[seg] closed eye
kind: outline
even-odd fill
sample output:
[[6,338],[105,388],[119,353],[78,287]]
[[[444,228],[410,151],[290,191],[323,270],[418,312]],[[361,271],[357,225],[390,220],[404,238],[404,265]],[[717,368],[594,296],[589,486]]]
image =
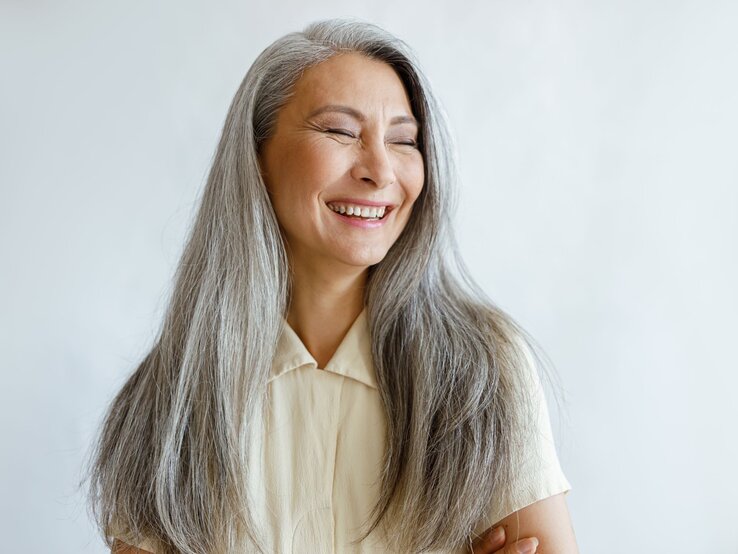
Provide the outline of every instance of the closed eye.
[[417,145],[419,144],[415,141],[410,140],[408,141],[397,141],[393,144],[403,145],[415,147],[419,146]]
[[356,138],[354,134],[344,129],[330,128],[331,129],[326,129],[326,132],[345,136],[352,138]]
[[[352,132],[345,129],[339,128],[328,128],[323,131],[328,133],[337,135],[344,136],[355,139],[356,137]],[[418,148],[418,142],[411,139],[407,140],[402,140],[394,141],[392,144],[407,146]]]

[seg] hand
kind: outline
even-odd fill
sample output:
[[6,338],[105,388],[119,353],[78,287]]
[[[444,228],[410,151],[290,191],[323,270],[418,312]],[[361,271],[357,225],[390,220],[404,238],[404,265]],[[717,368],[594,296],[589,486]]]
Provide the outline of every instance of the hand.
[[496,553],[503,554],[534,554],[538,546],[538,539],[534,537],[529,537],[521,539],[514,543],[505,545],[506,537],[504,527],[498,526],[499,527],[489,529],[480,537],[473,542],[472,547],[471,554],[492,554]]

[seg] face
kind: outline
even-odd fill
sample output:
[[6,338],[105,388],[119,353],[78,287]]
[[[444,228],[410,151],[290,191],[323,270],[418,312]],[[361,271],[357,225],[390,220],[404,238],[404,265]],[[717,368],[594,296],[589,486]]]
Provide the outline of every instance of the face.
[[399,77],[389,65],[354,53],[337,55],[309,69],[301,76],[289,101],[280,111],[273,134],[262,146],[260,161],[263,176],[293,261],[314,264],[345,264],[365,268],[381,261],[403,230],[410,216],[412,207],[422,188],[424,179],[423,159],[417,144],[419,127],[413,116],[407,94]]

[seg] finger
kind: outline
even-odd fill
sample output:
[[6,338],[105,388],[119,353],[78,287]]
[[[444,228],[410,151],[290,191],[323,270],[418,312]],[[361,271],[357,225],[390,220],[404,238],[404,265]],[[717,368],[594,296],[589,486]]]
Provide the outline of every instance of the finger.
[[534,554],[537,550],[539,543],[537,538],[533,537],[529,537],[527,538],[521,539],[509,545],[504,550],[498,551],[502,554]]
[[500,550],[504,547],[505,539],[505,532],[504,527],[500,526],[495,528],[491,528],[486,531],[472,543],[472,554],[491,554]]
[[504,528],[498,527],[499,528],[489,530],[483,535],[476,540],[473,544],[472,554],[535,554],[539,545],[538,539],[534,537],[527,537],[505,546],[505,538]]

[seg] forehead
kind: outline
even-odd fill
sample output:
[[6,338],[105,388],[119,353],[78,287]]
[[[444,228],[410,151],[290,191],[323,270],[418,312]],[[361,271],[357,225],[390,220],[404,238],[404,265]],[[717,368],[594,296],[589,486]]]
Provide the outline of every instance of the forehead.
[[406,90],[399,76],[389,64],[357,53],[341,53],[307,69],[296,83],[292,101],[300,111],[312,110],[328,103],[345,104],[366,109],[379,109],[393,113],[387,115],[411,114],[411,108]]

